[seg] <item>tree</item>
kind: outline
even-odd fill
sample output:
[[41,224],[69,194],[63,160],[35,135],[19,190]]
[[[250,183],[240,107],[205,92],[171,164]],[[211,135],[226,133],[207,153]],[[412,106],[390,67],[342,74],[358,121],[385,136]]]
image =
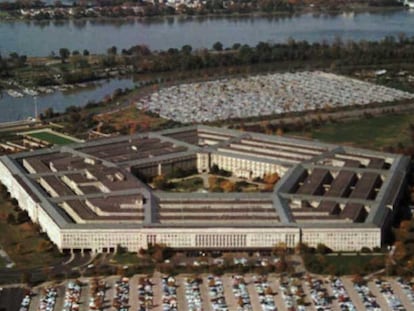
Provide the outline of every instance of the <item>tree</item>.
[[234,192],[236,190],[235,183],[234,183],[229,180],[225,180],[220,183],[220,187],[222,188],[224,192]]
[[27,284],[31,282],[32,276],[30,272],[25,271],[25,272],[22,273],[21,278],[21,283]]
[[117,55],[117,48],[114,46],[110,47],[107,51],[107,54],[110,55]]
[[48,107],[50,108],[45,109],[44,114],[43,114],[45,119],[49,119],[54,117],[55,115],[54,111],[52,107]]
[[318,243],[316,249],[317,253],[321,254],[325,254],[333,252],[332,251],[332,250],[324,244],[322,243]]
[[190,45],[184,45],[181,49],[181,51],[185,54],[190,54],[192,51],[192,46]]
[[53,246],[52,245],[50,241],[44,240],[40,240],[37,246],[37,252],[42,253],[42,252],[46,252],[52,249]]
[[13,213],[9,213],[7,217],[7,223],[10,224],[15,224],[16,222],[16,218],[14,214]]
[[280,178],[280,176],[276,173],[272,173],[274,174],[266,174],[264,177],[264,181],[266,184],[270,184],[272,185],[276,184],[276,183]]
[[62,63],[65,63],[66,59],[70,56],[70,52],[69,49],[65,48],[60,48],[59,51],[59,53],[61,60]]
[[17,218],[17,223],[20,224],[24,223],[28,221],[30,219],[28,214],[27,211],[22,211],[18,213]]
[[83,56],[89,56],[90,54],[90,52],[86,49],[84,49],[83,52]]
[[221,42],[217,42],[213,44],[213,49],[216,51],[221,51],[223,50],[223,46]]
[[119,254],[124,254],[128,251],[127,250],[124,246],[123,248],[120,244],[117,244],[116,249],[116,253]]
[[153,186],[157,189],[165,189],[167,185],[167,181],[164,175],[159,175],[155,177],[154,176],[153,182],[152,180]]

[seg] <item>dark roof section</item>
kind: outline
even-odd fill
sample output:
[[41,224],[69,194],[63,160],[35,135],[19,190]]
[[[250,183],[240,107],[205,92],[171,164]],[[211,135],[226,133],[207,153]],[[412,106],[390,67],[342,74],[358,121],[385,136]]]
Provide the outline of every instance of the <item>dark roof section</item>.
[[332,176],[329,170],[316,168],[312,170],[311,174],[307,177],[303,183],[303,185],[298,189],[297,194],[318,195],[323,195],[324,191],[323,186],[325,184],[329,184],[332,180]]
[[364,222],[367,215],[365,208],[362,204],[361,204],[350,203],[346,204],[341,214],[340,215],[341,218],[353,220],[351,221],[355,222]]
[[330,186],[330,188],[325,194],[325,196],[334,197],[347,197],[351,191],[350,187],[355,185],[355,184],[358,179],[355,173],[350,171],[340,171]]
[[362,199],[369,200],[367,199],[372,200],[376,198],[375,188],[381,186],[382,182],[380,175],[375,173],[364,173],[360,179],[358,181],[354,189],[350,195],[350,198]]
[[338,215],[341,211],[341,210],[338,203],[333,201],[321,201],[319,205],[317,209],[317,210],[329,212],[328,213],[331,215]]
[[68,196],[75,195],[75,193],[64,183],[57,177],[52,175],[50,176],[43,176],[42,178],[49,186],[51,188],[55,191],[58,196]]

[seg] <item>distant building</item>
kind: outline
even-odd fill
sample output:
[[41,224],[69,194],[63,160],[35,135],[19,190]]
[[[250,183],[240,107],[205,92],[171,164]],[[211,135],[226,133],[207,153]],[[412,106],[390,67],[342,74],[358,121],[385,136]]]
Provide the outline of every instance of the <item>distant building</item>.
[[[356,251],[364,247],[380,247],[384,242],[404,188],[409,159],[403,156],[315,142],[204,126],[191,126],[157,132],[105,139],[1,157],[0,162],[0,179],[23,209],[27,210],[32,220],[39,224],[61,251],[84,250],[99,252],[114,251],[119,244],[131,251],[147,248],[149,244],[162,243],[178,249],[194,249],[245,250],[268,249],[281,242],[293,248],[301,241],[313,246],[322,243],[335,250]],[[282,177],[271,193],[170,193],[151,189],[143,180],[181,168],[207,172],[214,165],[246,179],[261,178],[266,174],[278,173]]]

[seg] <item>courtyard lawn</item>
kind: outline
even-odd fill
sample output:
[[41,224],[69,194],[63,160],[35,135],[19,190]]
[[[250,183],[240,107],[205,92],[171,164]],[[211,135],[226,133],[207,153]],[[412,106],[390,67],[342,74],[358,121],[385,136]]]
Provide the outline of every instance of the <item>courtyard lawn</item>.
[[169,191],[186,192],[194,192],[198,190],[203,189],[203,182],[202,178],[198,177],[192,177],[190,178],[184,179],[180,181],[172,183],[172,187]]
[[322,141],[327,142],[344,144],[373,149],[380,149],[391,146],[395,147],[400,143],[407,147],[411,143],[410,138],[410,133],[409,129],[410,123],[414,124],[414,114],[408,113],[399,115],[386,115],[373,118],[356,120],[331,124],[323,125],[305,132],[295,132],[287,133],[297,136],[305,136]]
[[39,131],[41,132],[37,132],[26,134],[28,136],[39,139],[43,141],[49,142],[49,143],[57,145],[65,145],[70,144],[75,142],[76,141],[70,139],[48,131]]

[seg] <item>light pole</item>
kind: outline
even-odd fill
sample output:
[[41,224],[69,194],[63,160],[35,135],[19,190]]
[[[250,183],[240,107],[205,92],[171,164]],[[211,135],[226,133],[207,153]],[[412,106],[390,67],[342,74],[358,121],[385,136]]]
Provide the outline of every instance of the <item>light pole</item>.
[[34,118],[35,116],[35,120],[38,120],[38,113],[37,100],[37,96],[32,97],[34,98],[35,113]]

